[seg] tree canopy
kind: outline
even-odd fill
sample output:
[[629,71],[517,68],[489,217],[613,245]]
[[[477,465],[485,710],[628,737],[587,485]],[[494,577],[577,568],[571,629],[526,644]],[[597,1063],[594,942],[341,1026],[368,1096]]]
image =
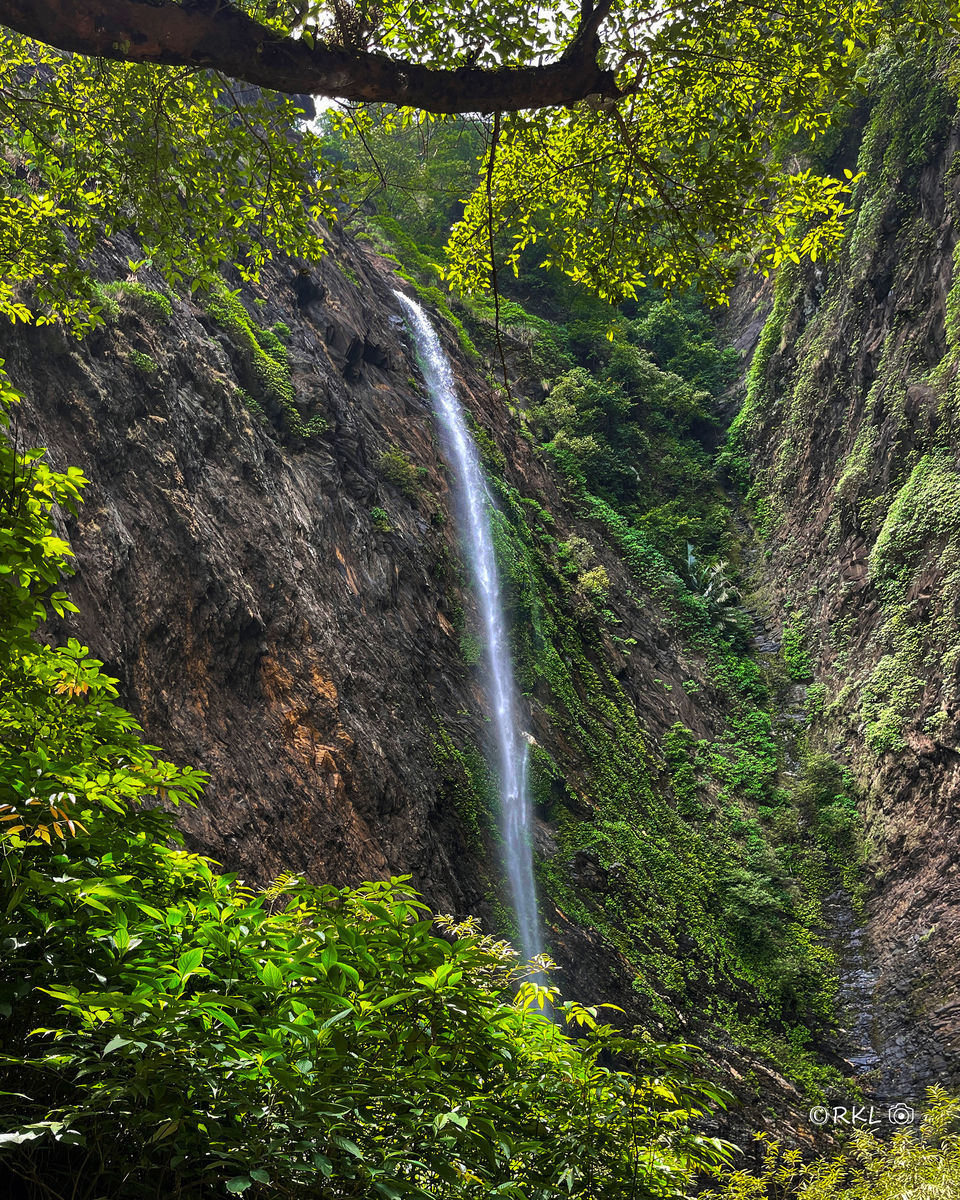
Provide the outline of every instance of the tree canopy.
[[[0,122],[7,187],[0,211],[1,309],[21,320],[87,310],[67,300],[78,288],[76,265],[100,238],[120,226],[132,229],[174,280],[205,281],[227,261],[250,273],[278,249],[316,258],[324,249],[315,218],[333,215],[335,176],[294,97],[310,92],[344,102],[353,132],[376,120],[370,102],[394,106],[399,124],[485,113],[486,141],[472,195],[449,243],[449,283],[465,291],[487,286],[495,243],[510,265],[536,245],[541,265],[555,266],[611,300],[632,295],[650,279],[670,288],[697,280],[717,300],[745,264],[767,269],[784,259],[827,254],[841,235],[848,181],[808,170],[784,147],[819,136],[858,89],[866,53],[879,39],[943,25],[938,0],[907,0],[893,8],[879,0],[665,0],[609,0],[518,5],[512,0],[481,0],[477,3],[315,0],[1,0]],[[25,281],[37,288],[34,303],[16,290]]]

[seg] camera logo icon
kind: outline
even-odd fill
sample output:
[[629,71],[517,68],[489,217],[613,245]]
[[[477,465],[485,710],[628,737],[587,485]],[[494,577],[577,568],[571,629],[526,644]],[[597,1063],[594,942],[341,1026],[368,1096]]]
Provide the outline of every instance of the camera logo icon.
[[909,1105],[899,1102],[890,1106],[887,1114],[888,1120],[891,1125],[902,1127],[913,1123],[915,1119],[915,1110]]

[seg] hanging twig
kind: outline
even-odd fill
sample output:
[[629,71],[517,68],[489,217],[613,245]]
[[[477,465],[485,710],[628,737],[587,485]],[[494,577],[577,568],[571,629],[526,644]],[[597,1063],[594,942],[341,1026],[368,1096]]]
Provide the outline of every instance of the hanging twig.
[[508,401],[512,399],[501,333],[500,316],[500,297],[498,285],[494,237],[493,192],[493,176],[500,133],[501,113],[496,111],[494,118],[486,176],[487,218],[491,273],[491,283],[493,294],[495,319],[494,326],[495,340],[500,360],[504,384]]

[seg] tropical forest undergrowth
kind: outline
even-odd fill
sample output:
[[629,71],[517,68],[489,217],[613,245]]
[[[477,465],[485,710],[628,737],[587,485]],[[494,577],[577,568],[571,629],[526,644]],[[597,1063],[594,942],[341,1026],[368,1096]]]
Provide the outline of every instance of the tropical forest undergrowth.
[[[56,471],[18,438],[16,393],[0,379],[0,1136],[0,1184],[36,1200],[316,1196],[318,1200],[683,1197],[720,1172],[723,1200],[759,1200],[775,1193],[877,1200],[926,1184],[945,1197],[960,1188],[956,1103],[934,1088],[923,1124],[884,1143],[857,1133],[846,1157],[804,1165],[799,1153],[768,1143],[754,1170],[728,1173],[733,1148],[702,1131],[730,1098],[706,1080],[692,1042],[783,1073],[801,1103],[848,1101],[856,1090],[829,1052],[840,1014],[838,961],[825,933],[827,897],[863,917],[866,849],[856,777],[817,735],[825,697],[800,596],[771,607],[755,576],[790,481],[786,453],[770,477],[756,477],[749,457],[767,396],[764,375],[800,295],[797,271],[783,269],[736,419],[741,363],[695,295],[647,292],[612,309],[516,248],[489,296],[454,297],[442,249],[487,142],[472,119],[388,128],[371,109],[360,147],[322,123],[312,133],[346,169],[337,198],[325,184],[309,215],[341,218],[392,263],[487,381],[520,438],[550,467],[576,529],[522,487],[482,414],[472,419],[494,500],[494,533],[524,704],[554,736],[530,747],[532,801],[545,830],[535,865],[546,906],[593,932],[628,978],[638,1020],[657,1035],[620,1034],[602,1009],[565,998],[509,947],[513,920],[497,888],[489,898],[499,929],[429,911],[407,877],[337,889],[286,875],[258,890],[184,847],[173,813],[202,796],[204,772],[170,763],[120,705],[117,683],[78,641],[46,645],[44,619],[75,611],[67,593],[71,547],[57,535],[57,513],[76,511],[87,482],[76,468]],[[233,349],[246,403],[265,424],[304,443],[329,427],[296,408],[286,324],[263,327],[211,266],[202,311]],[[929,513],[957,507],[954,474],[940,442],[918,447],[890,504],[869,504],[862,517],[879,525],[871,565],[898,630],[896,600],[913,569],[911,527],[946,536]],[[438,717],[434,747],[439,784],[451,796],[473,852],[496,862],[496,787],[479,746],[457,740]],[[916,141],[943,134],[916,69],[886,65],[911,105],[869,122],[860,161],[877,180],[915,164]],[[923,661],[907,637],[862,694],[868,749],[895,751]],[[160,326],[171,318],[171,294],[128,280],[95,284],[79,332],[135,309]],[[645,621],[660,621],[690,674],[677,682],[633,678]],[[380,455],[377,472],[406,500],[422,499],[426,470],[394,444]],[[851,238],[869,244],[881,215],[857,179]],[[465,672],[477,664],[481,649],[462,607],[453,614]],[[672,688],[683,692],[690,721],[660,720]],[[158,373],[156,358],[135,349],[128,362],[143,377]],[[874,448],[865,442],[850,452],[848,486]],[[790,397],[793,428],[803,425],[803,379]],[[763,1098],[763,1086],[748,1064],[740,1094]],[[951,294],[949,342],[956,349],[956,296]],[[374,527],[389,531],[391,514],[374,507]],[[506,257],[491,226],[493,259]]]

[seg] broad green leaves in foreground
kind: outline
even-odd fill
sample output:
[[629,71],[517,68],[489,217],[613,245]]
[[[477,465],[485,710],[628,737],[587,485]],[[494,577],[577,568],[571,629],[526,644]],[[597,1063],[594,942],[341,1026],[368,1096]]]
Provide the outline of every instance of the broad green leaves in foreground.
[[[115,704],[115,684],[75,641],[57,650],[31,639],[70,552],[51,530],[52,506],[76,503],[83,480],[78,473],[57,474],[0,438],[3,520],[0,542],[0,1172],[18,1177],[30,1195],[58,1198],[256,1195],[374,1198],[680,1197],[693,1169],[719,1162],[724,1146],[693,1131],[695,1118],[721,1099],[709,1086],[692,1081],[688,1049],[623,1039],[592,1010],[554,997],[556,1020],[545,1017],[510,948],[480,935],[475,925],[432,917],[403,878],[346,889],[310,886],[289,876],[258,892],[181,847],[163,801],[191,801],[201,792],[202,774],[174,767],[141,741],[135,721]],[[636,1073],[600,1065],[612,1055]]]

